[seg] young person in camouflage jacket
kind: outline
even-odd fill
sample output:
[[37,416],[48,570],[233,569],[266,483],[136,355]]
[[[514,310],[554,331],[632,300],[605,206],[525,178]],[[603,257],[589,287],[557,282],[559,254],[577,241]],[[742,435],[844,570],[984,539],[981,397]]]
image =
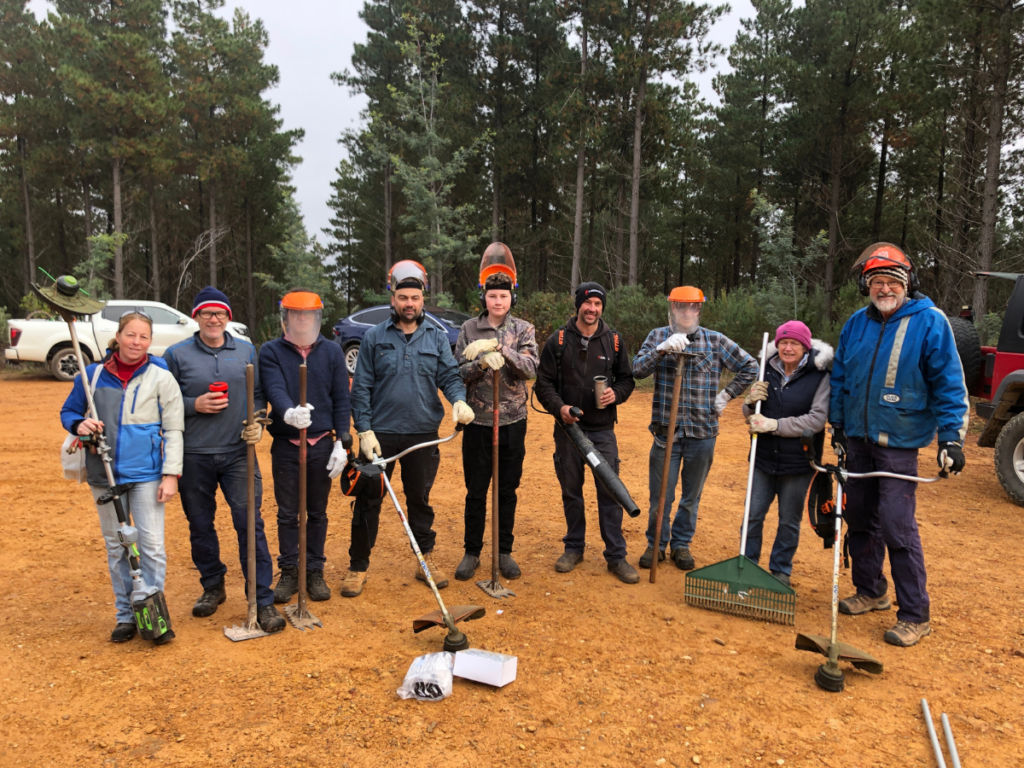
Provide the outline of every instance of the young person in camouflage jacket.
[[493,371],[499,371],[499,567],[503,578],[518,579],[522,571],[511,556],[518,488],[524,463],[528,390],[526,381],[535,378],[538,359],[534,325],[510,315],[515,302],[516,275],[511,253],[503,243],[492,243],[485,252],[481,266],[481,297],[486,309],[477,317],[466,321],[461,328],[455,352],[467,393],[467,401],[476,417],[466,428],[462,440],[463,462],[466,486],[464,556],[455,573],[456,580],[470,580],[479,565],[486,520],[488,491],[492,473],[493,417]]

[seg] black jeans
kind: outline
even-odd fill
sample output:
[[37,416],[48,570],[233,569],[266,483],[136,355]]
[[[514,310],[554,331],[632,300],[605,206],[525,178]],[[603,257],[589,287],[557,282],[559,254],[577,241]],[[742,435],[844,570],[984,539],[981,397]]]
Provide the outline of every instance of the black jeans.
[[[185,453],[179,489],[182,506],[189,524],[192,559],[200,574],[200,581],[204,589],[213,586],[226,576],[227,568],[221,560],[219,542],[215,526],[216,491],[219,484],[229,508],[237,537],[242,577],[247,581],[248,569],[247,522],[248,497],[247,492],[247,450],[243,447],[224,454]],[[258,606],[273,604],[272,579],[272,565],[260,510],[262,498],[262,479],[258,463],[255,468],[256,585]]]
[[[465,534],[464,545],[466,554],[479,557],[483,546],[483,538],[486,527],[487,506],[492,470],[493,428],[470,424],[465,428],[462,439],[462,452],[464,473],[467,491],[465,505]],[[521,481],[525,451],[526,419],[499,428],[498,475],[499,505],[499,553],[511,554],[514,541],[513,533],[517,503],[517,490]]]
[[[566,552],[583,553],[585,546],[586,522],[583,492],[585,473],[585,461],[557,423],[554,428],[555,452],[554,456],[555,472],[561,486],[563,507],[567,525],[567,532],[563,540]],[[600,534],[605,544],[604,557],[608,563],[624,560],[627,552],[625,539],[622,533],[622,508],[595,477]],[[605,459],[618,473],[619,463],[617,445],[614,430],[584,431]]]
[[[429,503],[429,495],[439,466],[440,452],[437,445],[415,451],[387,465],[387,476],[391,481],[396,463],[401,465],[401,474],[406,501],[406,515],[420,550],[426,555],[434,549],[436,536],[433,530],[434,512]],[[371,551],[376,542],[383,499],[368,500],[360,497],[355,500],[351,527],[350,570],[363,573],[368,570]],[[416,444],[439,439],[436,431],[432,433],[410,434],[404,435],[380,433],[376,434],[384,458],[392,456]]]
[[[299,528],[298,483],[299,447],[286,438],[274,439],[271,450],[275,497],[278,507],[279,567],[297,567],[299,562]],[[325,467],[333,449],[333,439],[327,434],[315,444],[307,447],[307,570],[323,570],[325,562],[324,549],[328,524],[327,504],[332,482]]]

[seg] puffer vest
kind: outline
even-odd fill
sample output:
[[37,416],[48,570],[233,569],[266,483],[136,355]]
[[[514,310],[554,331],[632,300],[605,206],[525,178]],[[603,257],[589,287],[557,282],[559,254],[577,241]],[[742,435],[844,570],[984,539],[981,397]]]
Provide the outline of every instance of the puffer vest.
[[[818,350],[811,350],[808,360],[784,385],[782,381],[782,374],[769,363],[766,367],[765,378],[769,385],[767,399],[761,403],[761,414],[767,418],[778,419],[804,415],[810,411],[816,391],[827,371],[819,370],[813,362]],[[761,471],[769,475],[801,474],[812,470],[798,438],[781,437],[773,434],[759,434],[755,466]],[[815,456],[821,457],[824,441],[824,431],[815,434]]]

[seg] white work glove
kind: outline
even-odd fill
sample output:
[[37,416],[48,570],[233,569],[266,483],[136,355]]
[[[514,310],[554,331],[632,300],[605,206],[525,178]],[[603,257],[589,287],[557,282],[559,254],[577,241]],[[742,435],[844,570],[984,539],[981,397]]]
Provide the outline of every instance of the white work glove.
[[453,422],[460,423],[466,425],[471,424],[475,418],[475,412],[463,401],[461,400],[454,403],[452,411],[453,415]]
[[262,437],[263,427],[258,421],[252,424],[244,426],[240,436],[243,441],[250,445],[256,446]]
[[347,454],[340,440],[335,442],[331,455],[327,463],[326,468],[331,479],[337,478],[341,473],[347,463]]
[[481,368],[490,368],[496,371],[501,369],[505,364],[505,358],[498,352],[488,352],[479,359],[479,364]]
[[497,338],[491,339],[484,339],[473,342],[467,345],[463,352],[463,358],[467,361],[475,360],[481,353],[498,351],[499,345]]
[[752,384],[744,401],[745,406],[753,408],[756,402],[766,400],[768,395],[768,381],[757,381]]
[[774,433],[778,428],[778,420],[768,418],[759,414],[754,414],[747,418],[750,434],[767,433]]
[[733,398],[726,390],[722,390],[716,397],[714,402],[714,406],[718,416],[720,417],[724,411],[727,403]]
[[382,451],[380,445],[371,429],[361,433],[356,433],[359,440],[359,449],[361,454],[368,460],[373,460],[375,452],[377,456],[382,456]]
[[682,353],[689,346],[691,342],[685,334],[679,333],[674,333],[656,347],[656,351],[667,354],[675,354]]
[[308,429],[311,425],[311,417],[310,412],[315,409],[311,404],[304,407],[299,406],[285,410],[283,419],[285,423],[297,429]]

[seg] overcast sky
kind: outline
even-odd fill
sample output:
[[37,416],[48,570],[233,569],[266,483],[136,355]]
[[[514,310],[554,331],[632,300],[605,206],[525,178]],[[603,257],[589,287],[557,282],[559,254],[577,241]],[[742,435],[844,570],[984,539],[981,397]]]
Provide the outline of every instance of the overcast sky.
[[[280,105],[285,128],[303,128],[306,136],[297,149],[303,161],[294,171],[294,182],[308,233],[320,235],[320,230],[328,225],[330,213],[327,204],[336,167],[345,154],[337,140],[343,130],[355,126],[366,99],[352,94],[330,81],[330,74],[350,66],[354,43],[365,39],[367,28],[357,15],[363,4],[356,0],[228,0],[223,13],[229,19],[237,7],[242,7],[252,16],[262,19],[270,39],[266,59],[280,68],[280,84],[267,95],[271,101]],[[733,43],[741,18],[754,16],[750,0],[733,0],[731,13],[712,29],[711,39],[726,46]],[[710,84],[715,72],[696,77],[705,99],[718,103]],[[38,17],[53,7],[44,0],[30,0],[30,6]],[[728,66],[723,59],[718,62],[719,69]]]

